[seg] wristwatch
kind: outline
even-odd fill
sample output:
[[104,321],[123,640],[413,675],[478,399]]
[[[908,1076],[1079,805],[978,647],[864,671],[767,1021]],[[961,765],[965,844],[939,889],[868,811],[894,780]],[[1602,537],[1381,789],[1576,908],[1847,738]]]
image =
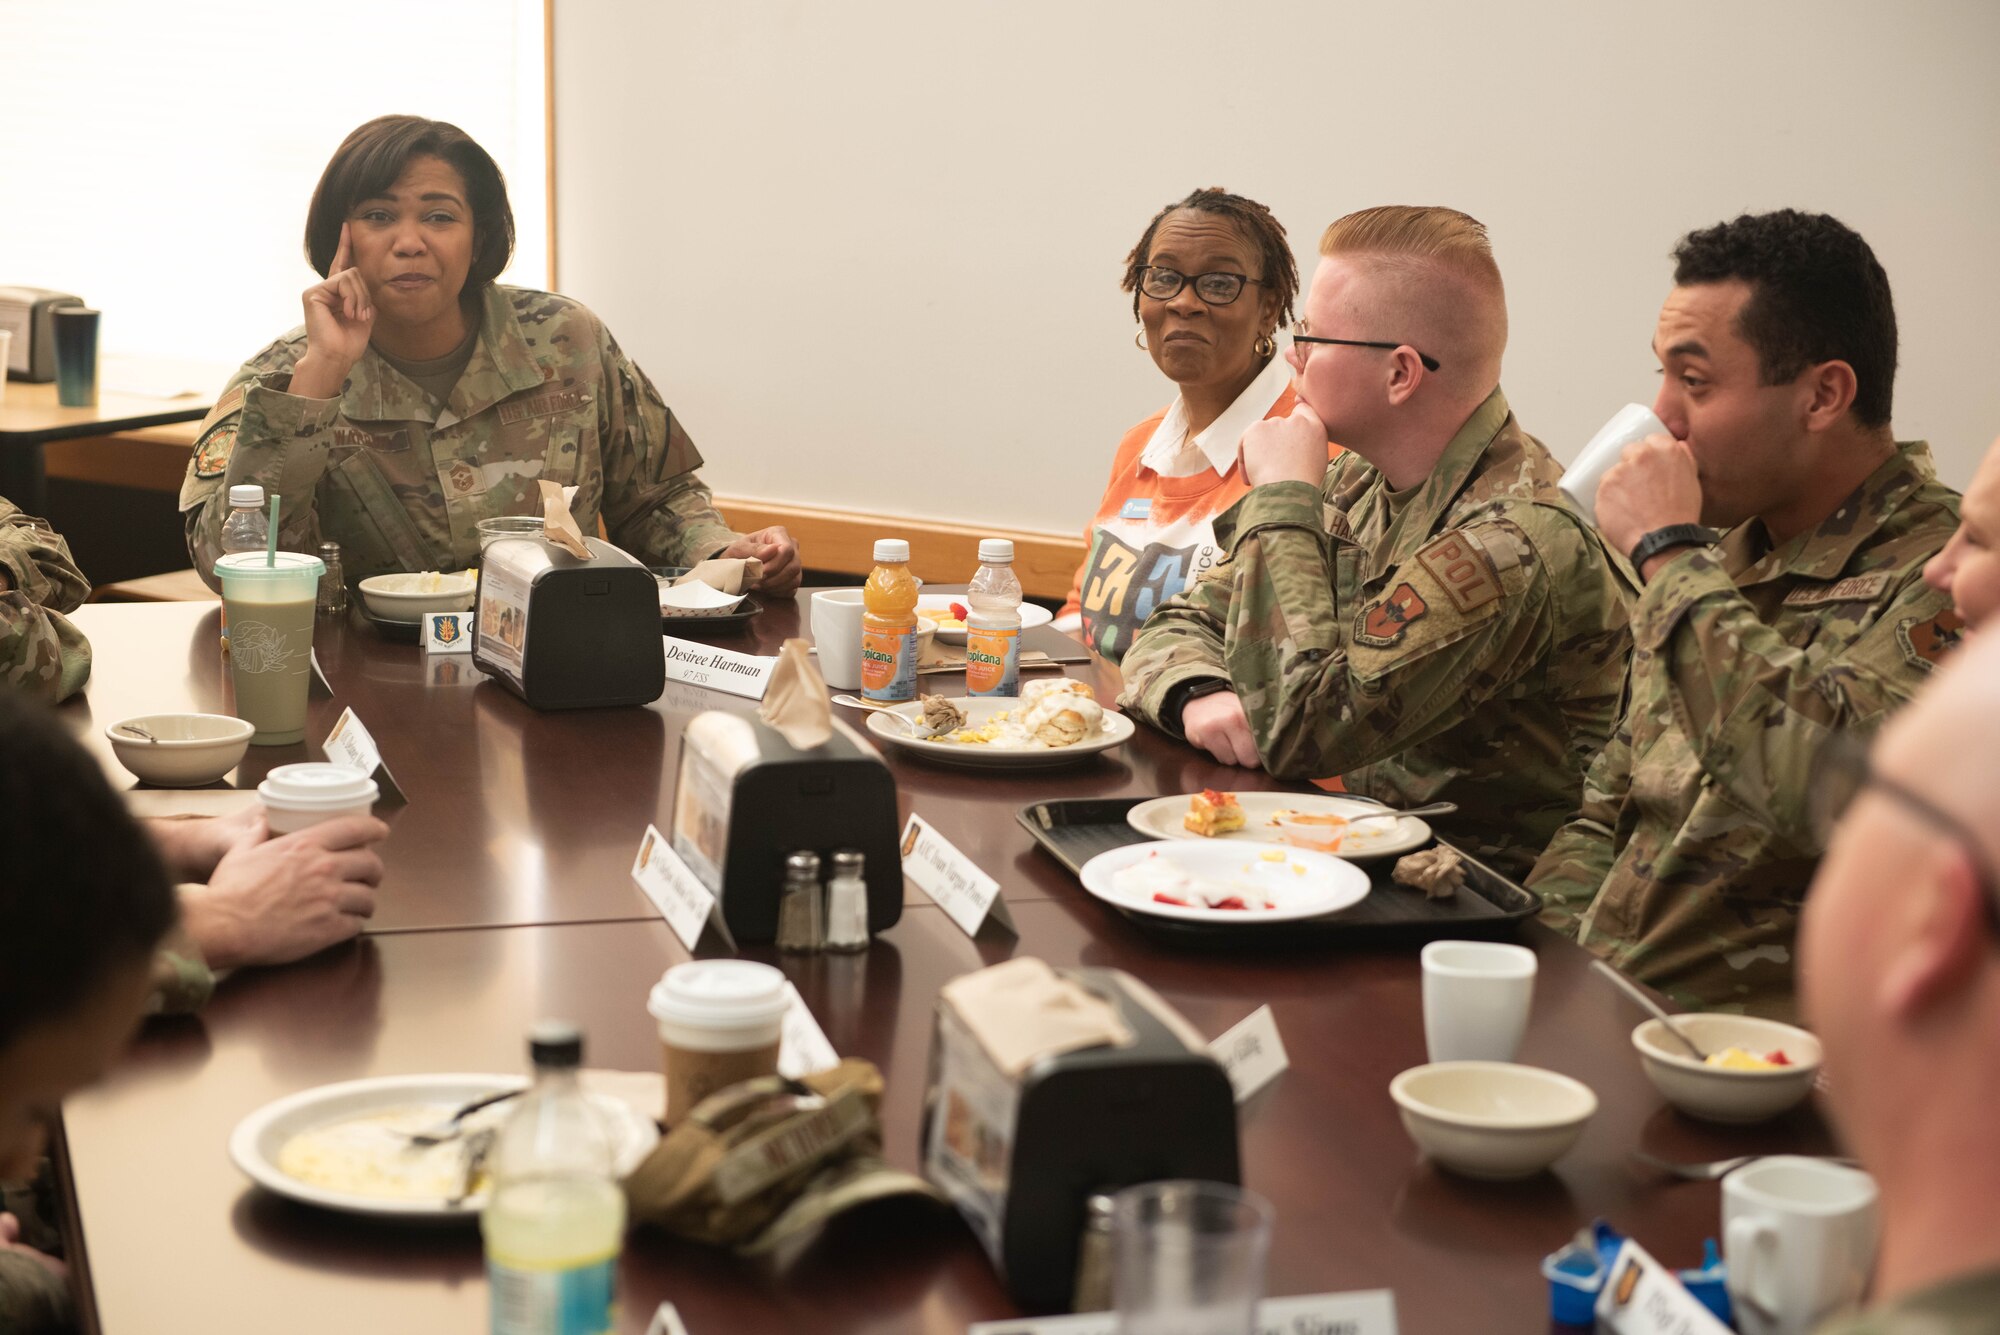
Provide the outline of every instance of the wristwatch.
[[1666,526],[1649,532],[1642,537],[1632,550],[1629,559],[1635,568],[1643,567],[1645,562],[1664,551],[1681,546],[1708,546],[1717,543],[1722,535],[1715,530],[1697,523],[1682,523]]

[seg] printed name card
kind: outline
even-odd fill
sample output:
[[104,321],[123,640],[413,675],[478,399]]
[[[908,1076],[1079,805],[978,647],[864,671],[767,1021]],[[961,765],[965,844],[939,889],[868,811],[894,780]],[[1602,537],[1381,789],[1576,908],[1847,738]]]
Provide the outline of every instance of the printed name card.
[[762,700],[777,658],[740,653],[704,644],[663,636],[667,680],[724,692],[754,700]]
[[385,796],[399,803],[407,803],[407,798],[381,758],[379,747],[350,707],[343,711],[324,743],[322,749],[328,761],[360,770],[377,780]]
[[1614,1258],[1609,1276],[1594,1308],[1599,1329],[1622,1335],[1729,1335],[1729,1329],[1692,1294],[1676,1275],[1662,1266],[1639,1245],[1628,1239]]
[[429,612],[422,616],[421,644],[425,654],[471,653],[475,626],[474,614],[467,612]]
[[715,896],[671,846],[671,842],[649,823],[631,873],[633,881],[650,900],[685,947],[693,953],[706,925],[712,923],[732,951],[738,948],[721,916]]
[[998,896],[999,884],[920,817],[912,813],[900,840],[903,872],[969,936],[976,936],[983,922],[991,920],[1000,924],[1009,934],[1019,936],[1006,905]]
[[687,1329],[680,1318],[676,1308],[671,1302],[662,1302],[657,1309],[653,1318],[647,1329],[646,1335],[688,1335]]
[[795,1079],[839,1066],[840,1058],[794,985],[788,980],[785,986],[788,1009],[782,1021],[778,1074]]
[[[1398,1327],[1393,1293],[1387,1289],[1337,1294],[1309,1295],[1263,1299],[1257,1307],[1257,1335],[1397,1335]],[[969,1325],[967,1335],[1116,1335],[1119,1320],[1114,1312],[1097,1312],[1037,1319],[993,1321]]]
[[1288,1068],[1288,1059],[1270,1005],[1261,1006],[1210,1044],[1209,1052],[1227,1073],[1238,1105],[1246,1102]]

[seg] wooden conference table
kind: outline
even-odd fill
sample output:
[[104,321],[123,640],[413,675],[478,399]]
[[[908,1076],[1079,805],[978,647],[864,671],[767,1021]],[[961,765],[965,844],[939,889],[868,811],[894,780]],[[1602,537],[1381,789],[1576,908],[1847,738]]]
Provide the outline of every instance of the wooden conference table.
[[[627,875],[646,822],[667,828],[679,732],[694,711],[746,702],[676,686],[649,709],[539,715],[459,658],[425,661],[416,647],[383,642],[365,623],[320,622],[317,651],[336,696],[312,702],[315,741],[349,705],[371,730],[411,803],[392,814],[380,911],[364,939],[289,968],[239,972],[199,1017],[154,1021],[103,1083],[65,1105],[65,1150],[93,1328],[115,1335],[286,1331],[481,1332],[487,1301],[476,1228],[387,1226],[301,1207],[249,1186],[226,1158],[230,1128],[268,1100],[327,1082],[392,1074],[523,1069],[525,1032],[536,1018],[560,1014],[583,1025],[589,1065],[654,1070],[658,1047],[644,995],[663,969],[688,957]],[[1278,1208],[1267,1290],[1275,1295],[1390,1287],[1404,1333],[1548,1330],[1539,1259],[1596,1216],[1609,1218],[1670,1265],[1692,1265],[1718,1225],[1718,1187],[1663,1180],[1628,1157],[1634,1147],[1685,1160],[1772,1150],[1825,1151],[1828,1133],[1811,1108],[1755,1129],[1710,1128],[1675,1115],[1645,1080],[1627,1039],[1637,1017],[1586,969],[1586,953],[1532,923],[1519,936],[1541,960],[1533,1019],[1519,1059],[1584,1079],[1602,1103],[1582,1142],[1547,1175],[1507,1186],[1457,1180],[1420,1161],[1385,1090],[1394,1073],[1425,1061],[1415,948],[1184,949],[1160,943],[1096,903],[1014,823],[1029,800],[1284,786],[1216,764],[1145,728],[1112,756],[1043,776],[993,777],[891,758],[903,811],[917,810],[999,880],[1021,933],[1017,942],[990,926],[974,941],[914,893],[900,923],[860,957],[777,957],[765,946],[746,951],[788,971],[839,1051],[875,1061],[888,1081],[883,1120],[890,1159],[913,1170],[934,997],[949,977],[1017,954],[1126,970],[1146,980],[1211,1036],[1270,1002],[1292,1068],[1243,1112],[1243,1179]],[[643,1230],[629,1238],[622,1265],[625,1329],[642,1332],[660,1300],[673,1300],[691,1332],[947,1332],[1015,1312],[981,1250],[956,1218],[915,1202],[889,1202],[845,1218],[782,1272]],[[88,693],[65,708],[80,736],[114,768],[101,729],[122,716],[226,704],[213,604],[95,605],[77,615],[96,650]],[[768,654],[799,625],[796,607],[778,599],[745,631],[714,643]],[[309,758],[304,745],[253,751],[232,782],[251,787],[271,765]],[[1108,699],[1116,673],[1081,667]]]
[[208,412],[211,402],[198,396],[161,399],[101,392],[92,407],[64,407],[59,403],[56,384],[17,382],[5,385],[0,400],[0,493],[29,514],[42,515],[47,511],[43,446],[49,442],[111,435],[121,432],[199,420]]

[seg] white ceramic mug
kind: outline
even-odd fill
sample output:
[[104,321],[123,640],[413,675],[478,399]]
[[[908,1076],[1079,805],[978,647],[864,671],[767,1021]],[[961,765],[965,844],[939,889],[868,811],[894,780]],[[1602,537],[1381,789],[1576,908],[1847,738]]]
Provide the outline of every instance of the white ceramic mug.
[[1726,1176],[1722,1188],[1723,1245],[1728,1275],[1727,1284],[1742,1335],[1805,1335],[1826,1319],[1857,1306],[1872,1267],[1878,1235],[1877,1188],[1866,1172],[1822,1160],[1782,1156],[1760,1159]]
[[828,688],[839,691],[861,690],[861,653],[862,619],[865,610],[862,588],[817,591],[811,595],[810,622],[820,670]]
[[1665,425],[1650,409],[1638,404],[1626,404],[1595,434],[1564,473],[1558,485],[1577,505],[1582,512],[1595,520],[1595,497],[1603,476],[1619,461],[1628,446],[1654,434],[1668,434]]
[[1429,1060],[1433,1063],[1462,1060],[1512,1062],[1528,1022],[1537,965],[1535,954],[1523,946],[1503,943],[1447,940],[1428,943],[1421,952],[1424,1025]]

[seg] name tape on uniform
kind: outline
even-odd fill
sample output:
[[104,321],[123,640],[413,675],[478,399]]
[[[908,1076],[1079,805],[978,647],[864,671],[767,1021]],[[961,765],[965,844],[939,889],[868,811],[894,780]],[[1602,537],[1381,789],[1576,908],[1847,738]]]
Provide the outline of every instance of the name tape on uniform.
[[407,799],[382,759],[379,748],[369,732],[350,706],[343,711],[324,743],[322,749],[328,761],[360,770],[378,781],[385,796],[399,803],[407,803]]
[[[1343,1293],[1267,1298],[1259,1302],[1256,1313],[1256,1335],[1397,1335],[1398,1327],[1393,1293],[1387,1289]],[[983,1322],[970,1325],[966,1335],[1116,1335],[1119,1317],[1111,1311],[1036,1319]]]
[[1010,934],[1019,936],[1004,901],[999,898],[999,884],[920,817],[913,813],[904,829],[900,842],[903,872],[969,936],[976,936],[985,920],[997,921]]
[[724,692],[754,700],[762,700],[778,658],[740,653],[704,644],[663,636],[666,675],[668,680]]
[[422,616],[421,646],[426,654],[471,654],[475,625],[475,615],[469,612],[428,612]]
[[1629,1238],[1614,1258],[1608,1277],[1595,1308],[1598,1328],[1620,1335],[1729,1335],[1729,1329],[1695,1297],[1680,1280]]
[[733,952],[737,947],[722,918],[715,896],[675,851],[670,841],[649,823],[631,873],[634,883],[647,896],[685,947],[693,953],[706,925],[712,923]]
[[795,1079],[839,1066],[840,1058],[794,985],[788,980],[784,986],[788,1007],[782,1022],[780,1051],[777,1064],[778,1074]]
[[1210,1044],[1209,1052],[1227,1073],[1238,1105],[1246,1102],[1288,1068],[1288,1059],[1270,1006],[1265,1003]]

